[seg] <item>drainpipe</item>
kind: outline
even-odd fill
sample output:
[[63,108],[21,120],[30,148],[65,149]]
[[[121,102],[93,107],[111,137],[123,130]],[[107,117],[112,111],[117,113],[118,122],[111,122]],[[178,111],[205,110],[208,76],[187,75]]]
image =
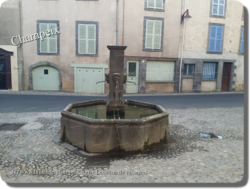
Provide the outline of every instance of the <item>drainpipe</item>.
[[[24,68],[23,53],[23,46],[20,42],[19,48],[21,49],[20,53],[21,51],[21,57],[23,57],[19,60],[21,60],[21,67],[22,65],[21,74],[21,84],[23,92],[24,90]],[[20,35],[23,36],[23,31],[22,16],[22,0],[19,0],[19,11],[20,27]]]
[[[179,92],[180,94],[181,86],[181,82],[182,84],[181,80],[182,78],[181,71],[183,59],[183,53],[184,41],[184,37],[185,23],[185,18],[183,21],[182,37],[181,51],[181,55],[180,59],[181,57],[179,72]],[[186,1],[184,0],[184,12],[186,9]]]
[[119,15],[119,0],[117,0],[117,6],[116,19],[116,46],[118,46],[118,29],[119,19],[118,21]]

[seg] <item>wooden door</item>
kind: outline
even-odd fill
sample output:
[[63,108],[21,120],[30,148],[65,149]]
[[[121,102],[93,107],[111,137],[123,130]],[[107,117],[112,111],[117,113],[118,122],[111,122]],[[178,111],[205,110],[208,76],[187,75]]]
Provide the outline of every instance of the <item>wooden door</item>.
[[231,70],[231,63],[224,63],[223,69],[222,80],[222,91],[229,91],[230,76]]

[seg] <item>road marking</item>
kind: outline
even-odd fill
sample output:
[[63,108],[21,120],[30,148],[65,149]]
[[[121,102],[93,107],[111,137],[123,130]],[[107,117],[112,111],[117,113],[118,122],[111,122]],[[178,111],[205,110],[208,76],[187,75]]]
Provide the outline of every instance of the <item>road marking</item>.
[[24,109],[27,110],[36,109],[38,107],[33,107],[31,108]]
[[13,109],[15,107],[10,107],[12,108],[5,108],[1,110]]

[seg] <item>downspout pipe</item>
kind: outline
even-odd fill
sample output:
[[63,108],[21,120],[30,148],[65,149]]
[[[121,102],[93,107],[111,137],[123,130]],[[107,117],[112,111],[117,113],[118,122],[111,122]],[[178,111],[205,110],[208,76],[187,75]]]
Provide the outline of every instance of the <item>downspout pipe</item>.
[[119,0],[117,0],[117,5],[116,18],[116,46],[118,46],[118,34],[119,20]]
[[[183,23],[182,36],[181,52],[180,62],[179,75],[179,94],[181,90],[181,88],[182,73],[181,71],[183,60],[183,53],[184,41],[184,37],[185,23],[185,19],[183,19]],[[186,9],[186,1],[184,0],[184,12]]]

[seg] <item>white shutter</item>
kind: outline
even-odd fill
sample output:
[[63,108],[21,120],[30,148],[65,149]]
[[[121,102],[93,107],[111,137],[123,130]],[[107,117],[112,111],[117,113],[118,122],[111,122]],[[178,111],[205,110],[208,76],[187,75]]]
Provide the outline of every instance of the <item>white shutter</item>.
[[96,52],[96,25],[88,25],[88,42],[87,44],[88,46],[87,51],[88,49],[88,54],[95,54]]
[[87,43],[87,25],[85,24],[79,24],[78,27],[78,53],[81,54],[87,54],[87,47],[86,49]]
[[[48,53],[57,53],[57,37],[59,36],[55,35],[51,35],[50,37],[45,37],[49,40],[47,40],[48,42],[48,48],[49,46],[48,50]],[[52,23],[48,24],[48,26],[47,30],[50,31],[52,27],[53,31],[56,29],[57,29],[57,24],[50,24]]]
[[154,21],[152,20],[147,20],[146,23],[146,37],[145,44],[145,48],[149,49],[153,49],[153,43],[154,27]]
[[161,49],[161,43],[162,27],[162,21],[153,21],[155,22],[154,31],[154,44],[153,49]]
[[154,8],[155,6],[154,7],[155,1],[156,0],[147,0],[147,8]]
[[158,9],[163,9],[163,0],[155,0],[155,8]]
[[[48,51],[48,43],[47,38],[44,38],[43,41],[40,39],[39,38],[40,42],[40,53],[47,53]],[[46,33],[48,27],[46,23],[40,23],[39,25],[39,29],[40,33],[42,32]]]

